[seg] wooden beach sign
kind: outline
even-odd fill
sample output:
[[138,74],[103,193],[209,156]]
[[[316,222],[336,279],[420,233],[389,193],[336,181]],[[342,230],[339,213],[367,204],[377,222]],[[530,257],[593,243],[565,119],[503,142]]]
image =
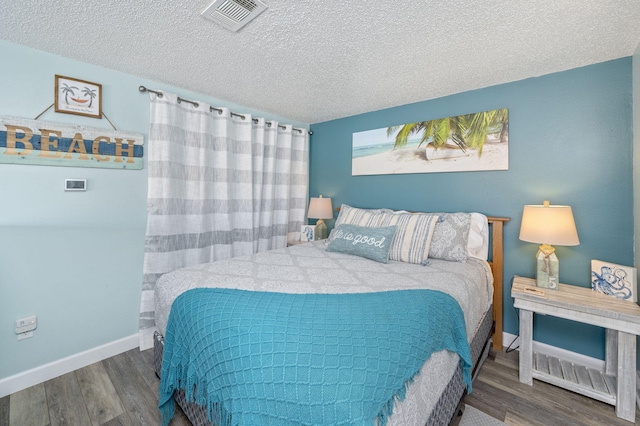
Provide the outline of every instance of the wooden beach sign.
[[115,131],[19,118],[0,116],[0,163],[76,167],[134,169],[143,169],[143,146],[144,138],[143,134]]

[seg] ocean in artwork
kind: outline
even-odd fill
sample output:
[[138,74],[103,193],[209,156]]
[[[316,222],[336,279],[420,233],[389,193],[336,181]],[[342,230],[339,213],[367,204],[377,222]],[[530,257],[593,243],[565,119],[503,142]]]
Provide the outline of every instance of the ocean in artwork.
[[508,109],[499,109],[457,116],[434,119],[361,131],[352,133],[352,176],[367,175],[472,171],[508,170]]
[[[393,150],[395,142],[393,141],[389,141],[382,143],[367,145],[356,147],[354,145],[352,153],[352,158],[359,158],[368,156],[378,154],[383,152]],[[408,142],[407,147],[412,147],[417,148],[420,142],[419,138]]]

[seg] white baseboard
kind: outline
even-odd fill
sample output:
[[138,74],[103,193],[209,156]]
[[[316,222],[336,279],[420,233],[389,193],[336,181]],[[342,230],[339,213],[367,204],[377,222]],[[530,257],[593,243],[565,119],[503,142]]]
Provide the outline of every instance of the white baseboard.
[[[604,370],[605,364],[604,360],[602,360],[584,355],[539,342],[533,340],[533,350],[536,352],[551,356],[591,368],[602,370]],[[511,346],[512,348],[520,346],[519,336],[503,332],[503,344],[505,348],[515,339],[515,342]]]
[[138,347],[138,333],[130,336],[96,347],[26,371],[0,380],[0,398],[46,381],[84,367],[132,349]]

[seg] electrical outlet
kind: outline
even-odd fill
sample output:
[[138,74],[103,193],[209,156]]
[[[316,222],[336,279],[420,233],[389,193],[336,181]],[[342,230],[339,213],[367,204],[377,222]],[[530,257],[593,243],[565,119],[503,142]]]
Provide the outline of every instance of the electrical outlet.
[[34,333],[33,331],[29,331],[27,332],[21,333],[17,335],[17,339],[18,341],[33,337]]

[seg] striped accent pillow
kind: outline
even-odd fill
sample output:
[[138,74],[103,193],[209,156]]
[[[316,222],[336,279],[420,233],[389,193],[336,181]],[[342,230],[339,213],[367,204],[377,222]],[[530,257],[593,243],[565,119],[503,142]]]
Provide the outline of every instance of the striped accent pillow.
[[[342,203],[340,211],[335,223],[335,228],[342,224],[346,224],[367,227],[381,227],[380,223],[383,218],[381,213],[390,211],[391,210],[373,209],[365,209],[355,208]],[[330,236],[330,242],[332,239]]]
[[439,217],[438,215],[423,213],[402,213],[386,212],[381,214],[383,218],[379,226],[396,226],[397,228],[391,247],[389,255],[389,259],[409,263],[427,265],[430,247],[435,227]]

